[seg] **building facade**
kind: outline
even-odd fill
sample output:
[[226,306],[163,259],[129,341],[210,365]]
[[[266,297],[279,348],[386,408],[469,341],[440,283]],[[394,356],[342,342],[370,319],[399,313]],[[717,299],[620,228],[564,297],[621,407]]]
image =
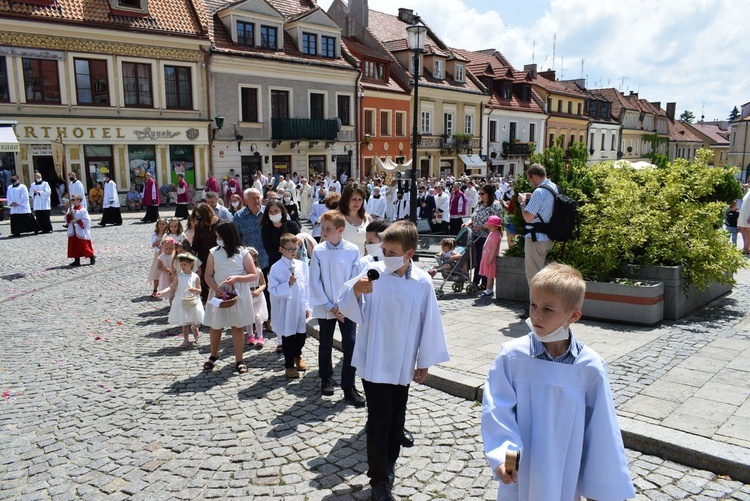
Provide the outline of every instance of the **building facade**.
[[[0,90],[0,119],[16,121],[15,131],[19,147],[14,159],[15,168],[27,184],[33,177],[33,170],[39,170],[51,186],[62,185],[65,170],[76,172],[88,190],[107,173],[111,175],[122,194],[131,186],[142,187],[146,172],[151,172],[159,184],[175,183],[177,171],[185,171],[187,181],[194,187],[202,186],[208,167],[209,119],[207,92],[206,55],[209,43],[191,3],[185,0],[167,0],[160,2],[109,0],[58,0],[54,2],[35,1],[0,4]],[[52,196],[55,203],[60,200],[56,191]]]
[[740,178],[745,183],[750,177],[750,103],[746,103],[742,108],[741,116],[738,120],[734,121],[729,124],[729,138],[730,144],[728,156],[729,165],[738,166],[741,172]]
[[526,65],[532,75],[536,75],[532,80],[534,89],[542,100],[545,111],[549,117],[546,126],[546,136],[544,142],[545,148],[559,143],[564,149],[568,149],[575,142],[586,144],[587,142],[589,120],[585,114],[586,94],[574,84],[562,81],[556,81],[555,70],[549,70],[537,73],[535,65]]

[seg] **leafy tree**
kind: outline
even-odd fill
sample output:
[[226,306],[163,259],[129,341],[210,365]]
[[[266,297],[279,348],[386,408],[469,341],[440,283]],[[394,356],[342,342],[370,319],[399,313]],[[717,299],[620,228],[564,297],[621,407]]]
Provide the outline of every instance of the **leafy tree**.
[[738,106],[734,106],[733,110],[730,113],[728,119],[730,122],[736,120],[740,118],[740,112],[737,107]]
[[680,121],[691,124],[695,119],[695,116],[692,111],[686,110],[679,116]]

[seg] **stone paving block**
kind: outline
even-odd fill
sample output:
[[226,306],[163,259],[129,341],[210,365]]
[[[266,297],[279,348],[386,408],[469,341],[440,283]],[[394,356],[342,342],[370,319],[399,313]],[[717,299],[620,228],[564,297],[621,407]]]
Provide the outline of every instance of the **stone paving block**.
[[706,399],[738,406],[743,404],[747,400],[750,395],[750,388],[744,388],[717,382],[712,379],[701,387],[694,396]]
[[683,367],[675,367],[664,374],[664,376],[660,379],[664,380],[692,386],[701,387],[713,377],[713,373],[699,370],[688,369]]
[[621,406],[617,410],[629,412],[635,415],[649,417],[656,420],[661,420],[665,418],[673,411],[681,405],[679,403],[646,395],[636,395]]
[[649,386],[641,392],[644,395],[679,403],[681,404],[693,395],[695,391],[694,387],[687,385],[663,380],[659,380]]

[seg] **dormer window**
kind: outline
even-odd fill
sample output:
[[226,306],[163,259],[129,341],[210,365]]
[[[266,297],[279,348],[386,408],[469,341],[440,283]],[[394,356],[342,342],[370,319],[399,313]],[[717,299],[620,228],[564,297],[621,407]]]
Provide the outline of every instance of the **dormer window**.
[[433,73],[434,78],[439,79],[443,79],[444,77],[444,63],[443,61],[439,59],[435,61],[434,68],[434,75]]
[[313,33],[308,33],[302,32],[302,53],[308,55],[317,55],[317,35]]
[[268,49],[277,49],[277,28],[268,26],[261,25],[261,47]]
[[147,8],[148,0],[109,0],[109,3],[112,15],[125,16],[145,17],[148,15]]
[[512,96],[512,82],[508,81],[503,81],[501,87],[501,99],[506,100],[511,100]]
[[135,8],[140,9],[141,7],[141,0],[118,0],[117,3],[118,7]]
[[382,81],[387,81],[385,64],[377,62],[371,61],[364,61],[364,67],[363,72],[366,79]]
[[455,67],[455,81],[458,82],[463,82],[464,80],[464,66],[462,65],[458,65],[458,63]]
[[522,84],[520,90],[520,97],[521,101],[526,102],[530,102],[531,100],[531,86],[528,84]]
[[336,44],[336,38],[331,36],[321,36],[321,56],[324,57],[334,59],[336,56],[336,52],[335,48]]
[[254,24],[249,22],[241,21],[237,21],[237,44],[249,47],[254,47]]

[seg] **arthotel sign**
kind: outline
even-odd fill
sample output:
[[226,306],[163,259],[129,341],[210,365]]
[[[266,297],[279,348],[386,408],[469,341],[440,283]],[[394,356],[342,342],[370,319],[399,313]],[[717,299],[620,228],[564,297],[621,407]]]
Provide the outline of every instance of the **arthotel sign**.
[[23,143],[33,143],[41,141],[52,141],[61,138],[64,142],[69,141],[84,143],[139,143],[162,142],[171,144],[178,143],[207,143],[207,134],[204,130],[193,127],[160,127],[126,126],[117,127],[103,126],[56,126],[34,125],[18,125],[16,129],[19,141]]

